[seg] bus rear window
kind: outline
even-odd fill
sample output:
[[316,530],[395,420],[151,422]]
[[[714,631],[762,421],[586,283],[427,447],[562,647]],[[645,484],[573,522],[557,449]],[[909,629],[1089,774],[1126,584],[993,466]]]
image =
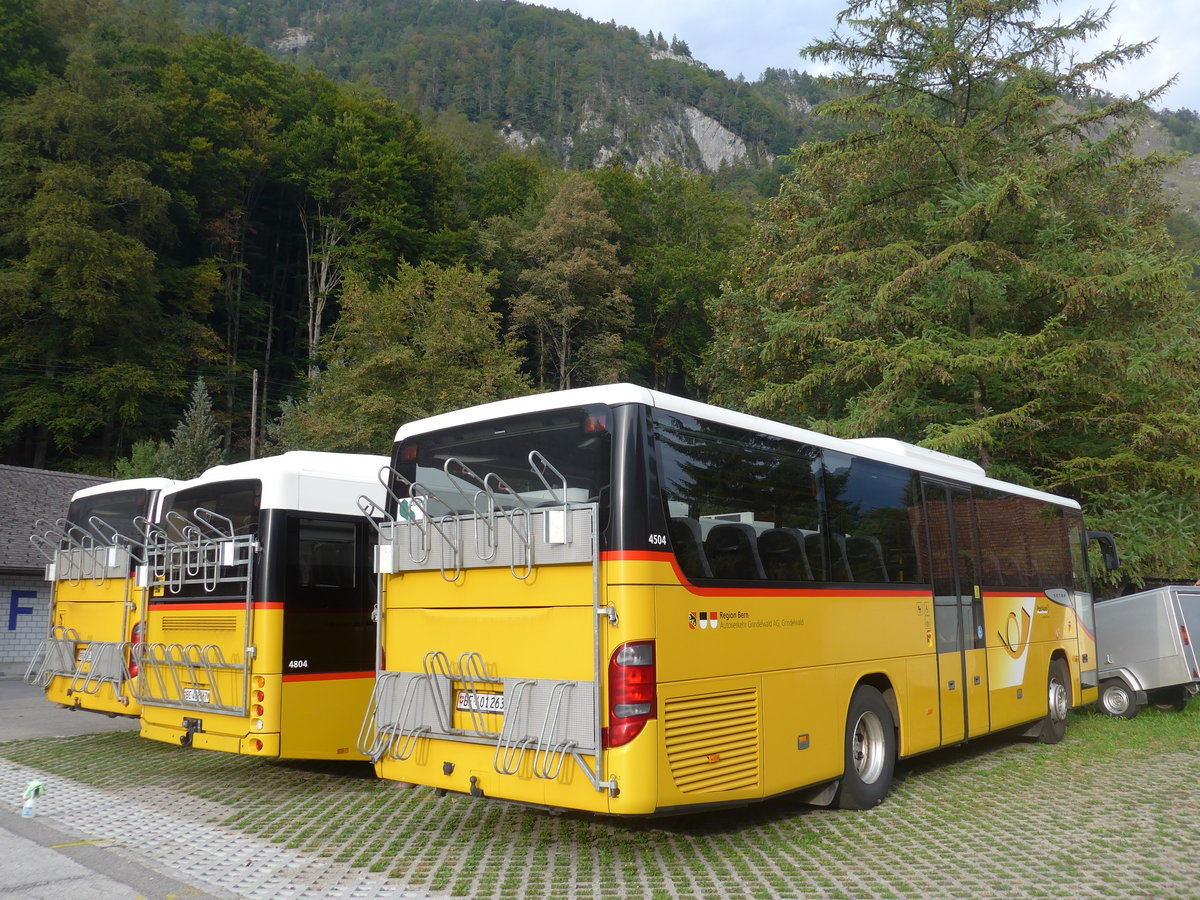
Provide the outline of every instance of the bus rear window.
[[[539,412],[413,436],[398,446],[393,467],[407,480],[418,485],[419,493],[430,495],[428,515],[468,514],[487,507],[482,503],[476,508],[476,495],[486,487],[502,506],[535,508],[564,502],[591,502],[599,499],[610,483],[611,417],[608,407],[592,406]],[[401,498],[409,497],[409,486],[394,482],[391,490]]]
[[149,491],[139,489],[77,498],[71,502],[67,517],[68,521],[94,538],[100,544],[112,543],[113,532],[139,542],[143,537],[143,530],[133,520],[148,515]]
[[257,478],[204,484],[182,490],[167,499],[164,505],[163,524],[171,541],[183,540],[180,517],[189,522],[195,522],[199,508],[204,519],[218,524],[222,531],[231,528],[234,535],[248,535],[257,533],[262,486]]

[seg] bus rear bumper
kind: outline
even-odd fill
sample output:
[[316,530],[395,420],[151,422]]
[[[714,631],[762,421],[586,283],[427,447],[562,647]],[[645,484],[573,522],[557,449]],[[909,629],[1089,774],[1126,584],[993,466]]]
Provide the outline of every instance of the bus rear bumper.
[[112,716],[126,716],[135,717],[141,714],[141,705],[129,696],[127,689],[122,689],[119,696],[112,684],[102,685],[98,691],[91,693],[71,689],[71,678],[56,675],[47,686],[45,694],[47,701],[74,709],[96,712]]
[[257,732],[236,734],[225,731],[207,730],[203,716],[189,715],[177,710],[171,710],[173,721],[152,721],[143,713],[140,732],[141,737],[173,745],[240,755],[276,758],[280,756],[280,737],[279,733]]

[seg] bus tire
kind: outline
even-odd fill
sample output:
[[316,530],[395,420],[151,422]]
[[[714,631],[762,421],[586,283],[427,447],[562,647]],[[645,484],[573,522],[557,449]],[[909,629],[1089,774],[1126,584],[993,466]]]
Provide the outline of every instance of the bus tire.
[[1056,744],[1065,736],[1068,714],[1071,707],[1071,692],[1070,671],[1065,661],[1060,658],[1051,659],[1048,672],[1047,687],[1048,711],[1037,732],[1037,742],[1047,744]]
[[1133,692],[1122,678],[1112,678],[1104,681],[1101,685],[1098,705],[1105,714],[1117,718],[1132,719],[1138,715],[1140,707]]
[[845,736],[844,771],[837,794],[837,806],[842,809],[864,810],[878,805],[884,798],[890,788],[895,764],[896,734],[892,713],[878,690],[868,685],[859,685],[852,696],[847,717]]

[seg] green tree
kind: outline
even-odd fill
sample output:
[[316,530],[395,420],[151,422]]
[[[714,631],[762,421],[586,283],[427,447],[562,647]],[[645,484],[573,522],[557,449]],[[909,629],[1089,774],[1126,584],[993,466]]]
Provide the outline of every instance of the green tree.
[[204,379],[200,377],[193,385],[188,408],[174,429],[170,441],[148,439],[136,442],[131,449],[130,458],[117,460],[114,474],[119,478],[152,477],[166,477],[181,480],[194,478],[213,466],[222,463],[222,430],[213,413],[212,401]]
[[0,130],[0,358],[5,364],[0,381],[0,446],[17,449],[35,466],[55,455],[110,458],[121,444],[125,428],[134,427],[161,396],[183,391],[180,369],[194,355],[193,332],[158,302],[157,252],[172,240],[168,193],[155,183],[150,160],[160,138],[162,117],[157,103],[135,87],[121,71],[122,46],[101,39],[72,55],[63,76],[46,82],[29,99],[7,106]]
[[182,419],[174,429],[168,449],[166,476],[178,479],[189,479],[222,462],[222,434],[220,426],[214,417],[212,402],[204,378],[199,378],[193,385],[189,406]]
[[534,338],[539,384],[565,389],[577,384],[607,383],[619,380],[625,374],[624,339],[632,323],[631,301],[624,291],[630,275],[629,269],[619,263],[614,240],[617,230],[595,185],[581,174],[566,177],[527,240],[527,265],[519,279],[525,291],[512,302],[513,330],[530,332]]
[[60,55],[53,33],[41,17],[37,0],[0,0],[0,97],[29,94],[61,64]]
[[607,168],[597,175],[598,186],[619,229],[621,251],[634,273],[628,292],[633,301],[635,324],[629,343],[638,349],[629,354],[636,370],[655,388],[684,394],[692,389],[694,372],[712,333],[707,320],[706,302],[717,295],[731,265],[734,250],[745,238],[750,218],[742,206],[714,188],[712,177],[694,174],[673,163],[661,163],[634,171],[623,168]]
[[343,313],[323,345],[322,356],[328,367],[312,379],[307,397],[286,403],[280,418],[270,430],[271,441],[280,449],[312,449],[388,453],[397,427],[405,422],[478,403],[529,393],[528,378],[521,373],[520,343],[500,337],[499,316],[491,310],[493,278],[458,265],[442,267],[427,261],[417,266],[401,263],[395,275],[373,289],[359,276],[348,277],[341,300]]
[[756,228],[739,278],[713,306],[717,336],[706,375],[719,399],[845,436],[887,434],[978,460],[995,474],[1081,497],[1108,499],[1149,488],[1195,497],[1200,470],[1192,447],[1197,418],[1197,298],[1185,286],[1190,269],[1163,228],[1169,208],[1160,185],[1164,157],[1135,158],[1130,145],[1160,89],[1100,106],[1089,99],[1088,81],[1149,50],[1149,44],[1119,45],[1091,59],[1073,60],[1073,44],[1103,31],[1108,15],[1087,12],[1073,21],[1041,24],[1039,0],[853,0],[837,19],[848,31],[807,47],[807,55],[846,66],[842,81],[859,93],[821,108],[858,126],[846,139],[804,145],[792,156],[794,170]]

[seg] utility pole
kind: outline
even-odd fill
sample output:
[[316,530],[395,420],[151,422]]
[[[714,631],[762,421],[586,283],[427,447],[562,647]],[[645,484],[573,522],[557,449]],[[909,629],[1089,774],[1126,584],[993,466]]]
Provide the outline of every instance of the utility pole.
[[254,369],[252,376],[252,407],[251,411],[250,458],[252,460],[256,458],[257,416],[258,394],[258,369]]

